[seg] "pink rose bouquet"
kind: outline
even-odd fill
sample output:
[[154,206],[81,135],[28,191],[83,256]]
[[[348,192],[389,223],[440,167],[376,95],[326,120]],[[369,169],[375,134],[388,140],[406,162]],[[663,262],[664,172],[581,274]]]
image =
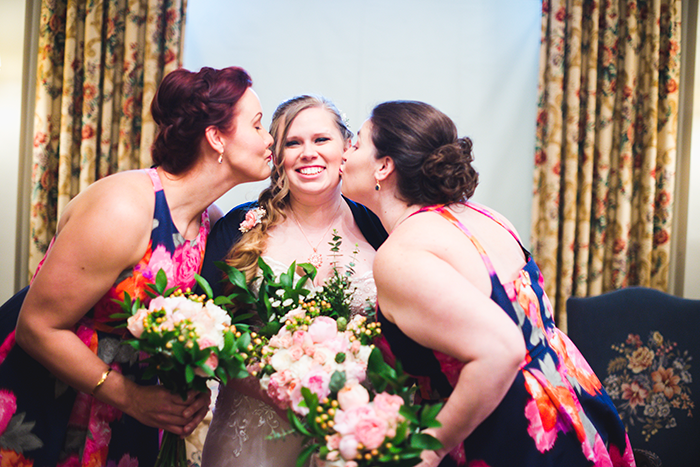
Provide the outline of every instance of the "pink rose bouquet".
[[412,466],[421,462],[420,455],[422,451],[439,449],[441,445],[435,438],[421,432],[427,428],[439,426],[436,417],[442,405],[420,407],[409,403],[411,389],[406,386],[406,375],[390,367],[384,362],[378,349],[374,349],[370,355],[367,370],[373,391],[367,389],[366,385],[354,380],[347,380],[338,391],[332,387],[328,395],[320,395],[311,388],[307,388],[302,381],[301,390],[303,401],[299,405],[306,407],[309,415],[300,418],[295,410],[289,414],[293,429],[311,441],[299,457],[297,466],[305,465],[310,455],[316,455],[321,464],[329,467]]
[[249,371],[260,378],[261,387],[274,400],[303,416],[309,414],[301,390],[305,387],[322,399],[339,390],[347,384],[359,384],[365,380],[368,360],[373,346],[367,343],[380,332],[378,323],[368,323],[364,316],[355,316],[346,326],[327,316],[319,315],[319,310],[312,301],[287,314],[284,326],[270,339],[260,338],[254,339],[255,347],[248,359]]
[[[231,316],[211,300],[179,289],[167,289],[167,278],[164,270],[159,270],[155,284],[150,285],[154,292],[148,306],[143,306],[138,298],[134,301],[127,293],[121,305],[124,314],[112,317],[126,319],[126,326],[133,338],[125,342],[147,355],[145,377],[156,377],[163,386],[185,398],[188,391],[192,389],[207,392],[207,379],[215,379],[224,384],[231,378],[241,378],[249,376],[245,366],[245,352],[250,344],[250,334],[239,332],[231,322]],[[187,467],[184,439],[169,432],[164,432],[161,448],[156,466]],[[201,277],[196,276],[198,281],[204,281]]]

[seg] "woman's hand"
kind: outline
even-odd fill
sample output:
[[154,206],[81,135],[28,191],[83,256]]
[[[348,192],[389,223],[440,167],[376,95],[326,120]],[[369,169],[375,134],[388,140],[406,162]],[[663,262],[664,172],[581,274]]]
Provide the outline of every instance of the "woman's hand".
[[421,455],[422,462],[415,467],[437,467],[440,463],[444,457],[444,455],[438,455],[437,451],[429,450],[424,450]]
[[210,404],[211,392],[189,391],[185,401],[179,394],[174,394],[160,385],[152,386],[138,386],[132,405],[124,408],[124,411],[145,425],[163,429],[184,437],[192,433],[206,415]]

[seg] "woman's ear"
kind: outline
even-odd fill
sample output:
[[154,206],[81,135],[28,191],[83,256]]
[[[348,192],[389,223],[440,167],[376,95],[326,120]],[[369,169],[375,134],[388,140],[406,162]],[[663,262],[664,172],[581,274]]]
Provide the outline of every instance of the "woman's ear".
[[221,154],[224,152],[225,146],[221,133],[217,127],[212,125],[207,127],[205,131],[205,137],[207,142],[210,146],[217,154]]
[[375,170],[375,178],[377,181],[381,181],[385,180],[394,172],[395,168],[394,162],[392,158],[388,156],[386,156],[377,160],[377,166]]

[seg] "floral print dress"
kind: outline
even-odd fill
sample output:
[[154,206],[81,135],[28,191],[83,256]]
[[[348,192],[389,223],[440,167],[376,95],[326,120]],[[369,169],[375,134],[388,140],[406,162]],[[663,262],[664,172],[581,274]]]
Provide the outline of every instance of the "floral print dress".
[[[4,340],[0,350],[0,466],[91,466],[137,467],[154,465],[158,452],[159,436],[157,429],[145,426],[131,417],[85,393],[76,391],[56,378],[15,344],[13,327],[6,324],[11,321],[16,322],[22,300],[12,300],[12,306],[3,306],[2,327]],[[155,194],[155,207],[151,240],[144,256],[133,268],[123,271],[112,287],[75,326],[75,332],[87,346],[115,371],[119,372],[141,384],[155,384],[142,378],[144,368],[139,363],[139,356],[130,346],[121,344],[126,331],[109,316],[122,311],[112,299],[122,300],[125,292],[148,303],[147,284],[154,282],[156,273],[162,268],[168,277],[168,286],[195,287],[194,276],[200,269],[210,228],[208,213],[203,212],[198,236],[192,240],[185,240],[174,225],[160,180],[155,169],[145,169],[153,183]]]
[[[444,206],[430,206],[417,212],[435,211],[462,230],[477,248],[491,277],[492,291],[491,297],[519,327],[526,343],[527,353],[514,382],[504,398],[491,415],[484,420],[468,438],[443,459],[441,466],[495,467],[534,466],[634,466],[633,454],[624,427],[614,406],[598,379],[575,346],[554,324],[551,305],[545,293],[542,275],[529,253],[523,248],[527,262],[514,282],[501,283],[488,257],[478,241],[462,223]],[[464,364],[457,359],[422,346],[410,339],[395,325],[385,319],[379,309],[378,314],[384,338],[395,358],[401,361],[406,371],[418,379],[422,400],[445,400],[453,390]],[[481,207],[465,202],[468,207],[489,217],[511,232],[519,243],[518,237],[491,213]]]

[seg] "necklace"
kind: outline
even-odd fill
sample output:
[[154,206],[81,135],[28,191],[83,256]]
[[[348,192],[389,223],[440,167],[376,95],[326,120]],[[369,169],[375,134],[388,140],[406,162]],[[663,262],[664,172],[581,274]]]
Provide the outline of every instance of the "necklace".
[[314,266],[318,270],[323,263],[323,255],[317,251],[321,243],[331,229],[335,222],[337,215],[340,210],[341,205],[339,204],[328,227],[323,234],[315,247],[309,239],[298,220],[297,216],[290,204],[290,209],[296,224],[309,245],[313,250],[312,254],[308,258],[308,262]]

